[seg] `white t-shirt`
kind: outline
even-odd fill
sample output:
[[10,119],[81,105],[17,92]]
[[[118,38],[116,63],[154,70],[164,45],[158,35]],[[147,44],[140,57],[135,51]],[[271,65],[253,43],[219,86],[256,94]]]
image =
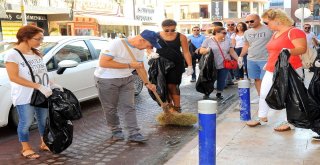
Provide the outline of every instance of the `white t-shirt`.
[[313,38],[315,38],[316,37],[314,33],[312,32],[308,32],[310,33],[306,33],[307,44],[309,48],[313,48],[314,46],[312,39]]
[[244,46],[244,35],[240,36],[235,33],[234,32],[231,36],[231,39],[235,39],[236,43],[235,48],[240,48]]
[[[49,77],[48,75],[46,66],[43,61],[42,58],[36,55],[27,55],[23,54],[32,69],[35,79],[36,82],[44,85],[49,87]],[[14,106],[17,105],[29,104],[31,99],[31,95],[32,95],[34,89],[32,88],[23,86],[13,82],[11,82],[11,98]],[[32,81],[31,75],[28,67],[21,56],[20,55],[16,50],[12,49],[13,50],[8,51],[4,58],[4,62],[13,62],[17,64],[18,64],[19,70],[19,76],[27,80]]]
[[[209,47],[212,51],[214,55],[214,59],[216,68],[219,69],[225,68],[224,67],[223,62],[225,57],[225,59],[231,60],[231,56],[230,56],[229,52],[231,45],[231,40],[228,38],[221,42],[219,42],[220,47],[221,47],[222,53],[221,54],[221,52],[217,44],[218,43],[214,41],[216,40],[211,39],[214,37],[209,37],[211,38],[208,38],[203,42],[202,47],[208,48]],[[224,58],[223,59],[222,54],[223,53]]]
[[[111,42],[111,43],[109,47],[102,51],[101,50],[100,56],[108,56],[112,57],[114,61],[121,63],[129,63],[133,61],[129,53],[126,48],[123,44],[121,40],[122,39],[116,39]],[[105,68],[98,66],[94,74],[96,77],[108,79],[119,78],[123,78],[131,76],[132,74],[133,69],[126,68],[120,69],[109,68]],[[129,44],[126,39],[125,40],[135,57],[137,61],[142,62],[143,62],[144,51],[136,48]]]

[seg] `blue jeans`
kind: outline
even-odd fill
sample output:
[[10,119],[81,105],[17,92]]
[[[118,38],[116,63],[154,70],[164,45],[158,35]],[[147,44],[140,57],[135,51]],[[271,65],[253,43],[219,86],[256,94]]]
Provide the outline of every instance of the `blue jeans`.
[[218,69],[217,72],[217,90],[218,94],[220,92],[222,92],[226,85],[227,76],[229,72],[229,69],[221,68],[223,69]]
[[32,106],[29,104],[25,104],[23,105],[17,105],[16,107],[18,114],[19,118],[19,122],[17,130],[20,143],[21,142],[28,142],[29,140],[29,129],[33,121],[34,117],[35,114],[37,119],[39,132],[41,137],[43,136],[45,127],[46,121],[48,114],[48,109],[46,108],[41,108]]
[[263,68],[267,62],[268,61],[257,61],[247,60],[248,74],[249,78],[254,79],[258,79],[262,80],[265,72],[265,70],[263,70]]
[[[235,76],[237,79],[242,78],[244,78],[244,72],[245,70],[248,75],[247,68],[247,55],[246,55],[244,56],[243,57],[243,62],[244,64],[241,68],[237,68],[235,72]],[[235,51],[239,56],[242,50],[242,47],[238,47],[240,48],[235,48]]]

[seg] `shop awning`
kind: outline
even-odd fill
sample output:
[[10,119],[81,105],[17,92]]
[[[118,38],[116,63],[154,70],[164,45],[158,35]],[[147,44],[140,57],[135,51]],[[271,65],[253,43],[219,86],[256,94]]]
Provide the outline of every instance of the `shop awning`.
[[129,19],[124,17],[110,16],[93,15],[87,14],[82,14],[82,16],[84,16],[94,18],[97,20],[98,24],[103,25],[119,25],[136,26],[141,26],[143,22],[132,19]]

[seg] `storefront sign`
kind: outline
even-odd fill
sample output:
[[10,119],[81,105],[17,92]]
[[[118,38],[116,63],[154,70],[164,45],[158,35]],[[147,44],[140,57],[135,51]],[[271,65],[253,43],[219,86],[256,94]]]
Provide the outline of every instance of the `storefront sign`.
[[142,7],[136,7],[135,14],[135,20],[138,20],[144,22],[153,22],[154,19],[153,19],[155,12],[154,8]]
[[221,0],[212,0],[211,2],[212,8],[211,12],[212,14],[211,19],[214,20],[222,20],[223,18],[223,1]]
[[[40,21],[47,20],[47,19],[46,15],[36,15],[26,14],[26,19],[32,21]],[[20,13],[7,13],[5,18],[2,19],[5,20],[16,21],[18,20],[20,21],[22,17]]]

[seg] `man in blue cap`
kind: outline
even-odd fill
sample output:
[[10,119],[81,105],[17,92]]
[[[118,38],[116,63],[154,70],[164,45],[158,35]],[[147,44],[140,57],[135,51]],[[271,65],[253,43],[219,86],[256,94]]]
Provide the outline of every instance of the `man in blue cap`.
[[[129,48],[136,58],[137,62],[133,61],[126,47],[122,41],[122,39],[114,39],[107,48],[101,52],[98,66],[94,74],[99,98],[106,117],[107,123],[112,132],[112,140],[116,141],[120,140],[124,140],[124,135],[121,128],[118,113],[123,114],[125,128],[127,129],[129,136],[127,141],[138,142],[144,142],[148,139],[139,133],[139,128],[137,122],[134,100],[134,78],[132,74],[132,70],[139,69],[143,70],[145,75],[147,75],[143,62],[144,49],[161,48],[157,41],[158,41],[157,35],[155,32],[148,30],[144,30],[141,34],[129,39],[123,39]],[[147,88],[153,91],[156,91],[156,86],[147,82],[144,82]]]

